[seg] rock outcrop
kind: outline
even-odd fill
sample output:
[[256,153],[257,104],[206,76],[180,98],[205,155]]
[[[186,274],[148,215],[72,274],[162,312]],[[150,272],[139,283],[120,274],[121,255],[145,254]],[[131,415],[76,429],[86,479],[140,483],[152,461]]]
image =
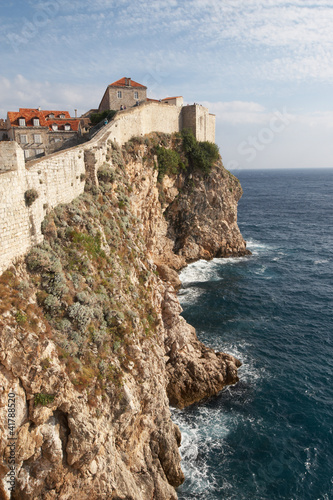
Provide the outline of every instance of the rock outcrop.
[[[121,151],[111,144],[109,162],[99,173],[100,187],[87,185],[88,191],[71,204],[49,213],[43,224],[44,243],[0,277],[0,368],[1,494],[4,499],[74,499],[171,500],[177,498],[176,488],[184,481],[178,448],[181,440],[179,429],[170,418],[169,403],[181,407],[217,393],[226,385],[235,383],[240,362],[230,355],[215,352],[198,341],[194,329],[182,317],[176,291],[180,284],[176,271],[195,259],[247,254],[246,246],[238,230],[236,216],[237,202],[242,193],[239,183],[218,163],[207,176],[199,173],[166,175],[161,183],[157,182],[156,158],[142,139],[127,146]],[[14,453],[15,490],[10,490],[11,458]]]

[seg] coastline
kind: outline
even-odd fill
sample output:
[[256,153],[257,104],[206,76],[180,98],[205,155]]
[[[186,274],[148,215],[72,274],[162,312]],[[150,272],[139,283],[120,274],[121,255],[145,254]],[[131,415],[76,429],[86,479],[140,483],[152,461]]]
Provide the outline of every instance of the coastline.
[[[1,296],[9,298],[3,303],[0,323],[3,333],[1,340],[1,380],[6,391],[16,393],[18,403],[16,426],[18,442],[16,453],[17,469],[16,488],[23,499],[33,495],[46,498],[45,480],[49,489],[59,496],[67,494],[99,499],[115,494],[144,500],[153,494],[160,499],[176,498],[175,489],[184,479],[179,456],[180,432],[170,419],[169,400],[181,407],[217,393],[227,384],[236,382],[239,363],[233,356],[215,352],[198,341],[194,329],[180,315],[181,309],[175,290],[177,270],[196,258],[248,253],[237,225],[237,202],[241,194],[240,184],[218,163],[207,177],[195,172],[190,179],[182,175],[166,175],[159,187],[153,156],[147,158],[147,145],[140,143],[113,154],[113,163],[99,172],[99,188],[90,184],[84,195],[67,205],[60,206],[48,215],[43,224],[45,242],[1,277]],[[35,468],[45,471],[37,477],[34,472]],[[4,461],[3,479],[7,469]]]

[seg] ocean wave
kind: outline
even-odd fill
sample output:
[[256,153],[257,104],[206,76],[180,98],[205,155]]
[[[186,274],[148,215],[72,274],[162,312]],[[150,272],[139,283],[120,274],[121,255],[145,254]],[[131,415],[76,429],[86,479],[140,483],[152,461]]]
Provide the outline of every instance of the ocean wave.
[[209,281],[218,281],[221,279],[218,272],[221,266],[228,265],[233,265],[242,263],[244,260],[248,260],[249,257],[246,256],[243,257],[215,258],[209,261],[203,260],[199,260],[196,262],[190,264],[186,267],[180,272],[179,277],[183,285],[186,285],[192,283],[203,283]]
[[251,251],[253,255],[257,255],[270,252],[275,249],[275,247],[271,245],[263,243],[260,242],[252,239],[248,240],[247,241],[247,248]]

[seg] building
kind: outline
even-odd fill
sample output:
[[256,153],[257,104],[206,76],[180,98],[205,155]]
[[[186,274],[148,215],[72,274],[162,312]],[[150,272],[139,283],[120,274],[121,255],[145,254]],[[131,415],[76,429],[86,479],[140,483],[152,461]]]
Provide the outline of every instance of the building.
[[5,120],[1,119],[0,120],[0,141],[9,139],[8,138],[7,131],[7,126]]
[[100,103],[98,111],[99,112],[110,110],[119,110],[125,107],[128,108],[147,101],[147,87],[135,81],[128,77],[124,77],[109,85],[108,86]]
[[15,141],[21,146],[24,151],[25,159],[31,159],[37,156],[49,154],[64,148],[76,145],[80,131],[80,119],[70,117],[69,111],[55,111],[27,108],[20,108],[18,112],[7,112],[7,132],[9,140]]
[[161,99],[160,100],[156,99],[147,98],[147,102],[159,102],[159,103],[172,105],[179,106],[183,106],[183,97],[181,96],[178,96],[174,97],[169,97]]

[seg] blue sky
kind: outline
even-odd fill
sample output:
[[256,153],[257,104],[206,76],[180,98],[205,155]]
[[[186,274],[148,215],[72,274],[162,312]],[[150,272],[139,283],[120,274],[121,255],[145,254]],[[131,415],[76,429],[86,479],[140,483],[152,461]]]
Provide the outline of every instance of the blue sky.
[[1,0],[0,17],[0,117],[5,118],[7,111],[14,111],[21,107],[41,107],[45,109],[67,109],[72,115],[77,107],[79,114],[98,105],[107,85],[126,75],[148,87],[148,96],[160,98],[172,95],[183,95],[185,103],[201,102],[216,114],[216,139],[225,165],[230,168],[333,167],[333,4],[331,0],[167,0],[138,0],[134,2],[126,0]]

